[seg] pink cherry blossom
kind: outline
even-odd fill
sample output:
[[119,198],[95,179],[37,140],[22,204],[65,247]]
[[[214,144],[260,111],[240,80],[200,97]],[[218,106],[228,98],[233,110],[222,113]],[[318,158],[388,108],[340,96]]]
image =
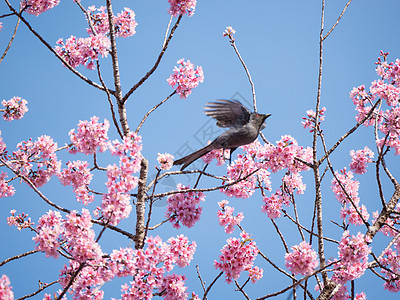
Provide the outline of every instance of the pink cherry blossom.
[[[357,180],[353,180],[353,174],[351,171],[347,171],[345,167],[340,173],[336,171],[335,174],[341,184],[341,186],[335,178],[333,178],[331,184],[331,188],[335,195],[338,201],[344,204],[351,204],[351,203],[347,196],[348,195],[357,206],[360,200],[358,195],[359,183]],[[342,185],[346,192],[346,193],[342,190]]]
[[342,219],[344,219],[348,217],[348,221],[350,224],[357,225],[363,225],[364,221],[368,221],[369,217],[369,215],[365,206],[366,205],[363,205],[359,207],[357,207],[357,210],[361,213],[362,217],[362,219],[359,214],[356,210],[353,205],[349,204],[349,206],[347,209],[346,205],[341,209],[340,214]]
[[367,146],[362,150],[356,150],[358,151],[351,150],[350,153],[351,158],[350,169],[356,173],[357,174],[363,174],[366,172],[367,164],[371,163],[374,156],[374,154]]
[[95,61],[97,61],[100,55],[103,57],[107,56],[110,50],[110,41],[108,37],[104,35],[98,35],[85,38],[77,38],[73,35],[64,42],[62,38],[57,41],[58,46],[55,47],[55,51],[73,68],[83,65],[90,69],[95,69]]
[[[230,152],[230,150],[229,149],[225,149],[225,151],[222,149],[216,149],[209,152],[205,155],[200,158],[204,161],[204,162],[208,164],[212,162],[213,158],[217,160],[217,164],[218,166],[222,166],[225,162],[225,157],[228,157]],[[212,142],[210,141],[209,141],[208,144]]]
[[[129,8],[125,7],[122,12],[113,17],[114,23],[115,33],[117,37],[127,37],[132,36],[136,33],[135,29],[138,23],[135,20],[135,13]],[[95,30],[97,35],[103,35],[105,36],[109,34],[109,24],[108,15],[106,11],[106,7],[102,6],[99,9],[94,6],[90,6],[88,9]],[[90,28],[87,28],[88,33],[93,36],[93,34]]]
[[1,31],[3,27],[3,23],[1,21],[0,23],[0,31]]
[[35,224],[31,221],[31,218],[28,218],[28,214],[22,213],[17,216],[15,216],[16,210],[12,210],[10,211],[11,215],[10,217],[7,217],[7,224],[10,226],[16,226],[19,231],[20,229],[20,231],[25,228],[33,228],[31,227]]
[[390,269],[391,271],[385,269],[381,269],[381,273],[385,276],[386,280],[384,284],[384,288],[392,292],[400,292],[400,280],[397,274],[400,274],[400,257],[397,251],[389,248],[383,252],[383,256],[379,258],[379,262],[385,267]]
[[186,292],[187,288],[185,285],[185,281],[186,277],[181,275],[173,274],[169,274],[164,277],[162,282],[158,290],[161,292],[165,300],[186,300],[188,295]]
[[66,219],[63,224],[64,226],[64,231],[63,236],[67,242],[67,246],[68,251],[73,258],[78,262],[82,263],[88,260],[99,260],[103,254],[98,243],[95,240],[95,233],[92,227],[90,212],[86,209],[82,208],[82,212],[79,216],[76,211],[73,211],[66,216]]
[[94,195],[90,195],[86,187],[91,181],[93,176],[88,168],[89,164],[85,160],[84,162],[77,160],[79,161],[70,162],[70,160],[67,164],[67,168],[62,170],[58,175],[61,182],[64,186],[68,185],[72,185],[74,191],[77,197],[77,200],[86,205],[94,200]]
[[[316,118],[316,113],[311,109],[306,112],[307,114],[307,118],[305,117],[303,117],[304,122],[303,120],[301,123],[302,124],[304,128],[308,128],[312,129],[309,131],[312,132],[315,126]],[[318,114],[318,121],[319,119],[318,126],[325,119],[325,115],[326,108],[324,107],[322,107]]]
[[315,269],[319,265],[317,253],[312,248],[307,242],[303,241],[299,244],[291,247],[292,252],[285,254],[285,264],[288,269],[294,274],[310,275]]
[[108,147],[112,155],[119,156],[126,156],[139,155],[141,150],[142,150],[142,140],[141,136],[133,132],[129,132],[126,136],[125,135],[122,142],[118,141],[120,140],[115,140],[111,142],[108,143]]
[[8,300],[12,300],[14,299],[14,295],[12,291],[12,287],[9,278],[8,279],[7,275],[3,274],[0,278],[0,299]]
[[71,141],[73,145],[70,152],[74,154],[78,152],[81,152],[88,155],[96,153],[98,151],[103,152],[107,149],[108,143],[108,135],[107,135],[110,124],[105,118],[104,123],[98,123],[99,117],[94,116],[88,121],[80,121],[78,124],[77,133],[73,128],[69,133]]
[[223,36],[226,36],[233,37],[231,36],[237,32],[230,26],[227,26],[224,32],[223,31]]
[[196,242],[189,243],[189,241],[187,237],[182,234],[176,237],[177,238],[172,237],[167,240],[169,253],[173,256],[173,262],[177,264],[181,268],[188,266],[193,258],[197,246]]
[[4,109],[0,109],[0,111],[4,111],[3,118],[4,120],[9,121],[21,119],[28,110],[27,105],[28,102],[20,97],[14,97],[7,101],[3,99],[1,103],[4,107]]
[[[227,239],[227,243],[221,250],[221,255],[219,255],[219,261],[214,260],[214,267],[224,272],[225,274],[226,282],[230,283],[234,280],[238,279],[243,271],[248,271],[251,278],[255,280],[260,278],[262,271],[261,269],[254,269],[254,261],[258,253],[258,249],[255,242],[251,240],[250,236],[245,232],[241,232],[241,239],[235,238],[231,238]],[[256,272],[259,275],[255,275]]]
[[163,170],[168,170],[172,168],[174,160],[174,156],[168,153],[163,154],[159,153],[158,152],[158,156],[157,160],[160,164],[160,168]]
[[385,135],[389,135],[392,137],[396,137],[398,138],[400,134],[400,107],[396,107],[386,111],[383,114],[384,120],[385,121],[381,124],[380,129]]
[[5,179],[8,177],[7,173],[3,172],[1,172],[0,175],[0,198],[13,196],[15,192],[15,188],[11,185],[7,184],[10,183]]
[[46,11],[53,8],[59,4],[60,0],[22,0],[21,3],[21,7],[25,7],[25,6],[29,7],[26,10],[29,14],[37,16]]
[[224,229],[227,234],[231,234],[234,230],[236,225],[240,225],[240,223],[243,219],[244,217],[242,212],[238,213],[237,216],[233,216],[234,208],[227,205],[230,202],[226,200],[221,200],[223,201],[218,202],[218,204],[221,209],[222,210],[218,210],[217,214],[219,221],[219,225],[221,226],[225,226],[225,229]]
[[46,253],[46,257],[51,257],[58,258],[59,256],[58,250],[61,244],[62,240],[61,236],[64,232],[63,220],[61,214],[56,211],[49,210],[46,214],[39,218],[37,227],[36,228],[37,235],[31,239],[37,244],[36,249]]
[[194,13],[196,5],[197,0],[168,0],[170,7],[169,12],[172,16],[177,17],[175,16],[181,15],[188,14],[188,16],[192,16]]
[[267,213],[268,217],[272,219],[279,218],[281,215],[282,205],[284,204],[289,207],[289,203],[288,198],[284,196],[280,190],[277,190],[276,192],[269,197],[264,197],[263,199],[264,205],[260,207],[263,213]]
[[363,292],[359,293],[357,293],[355,297],[355,300],[367,300],[366,294]]
[[173,73],[167,80],[168,84],[171,85],[180,96],[182,98],[187,98],[191,93],[193,88],[196,88],[200,83],[204,81],[203,71],[201,65],[194,69],[194,66],[188,59],[185,63],[184,58],[177,61],[179,67],[174,66]]
[[[50,180],[51,176],[58,174],[61,167],[61,162],[57,160],[56,152],[57,148],[57,143],[53,142],[52,138],[44,135],[40,137],[34,142],[31,140],[20,142],[17,146],[18,150],[14,151],[13,154],[11,166],[15,172],[28,177],[36,187],[41,187]],[[37,169],[33,169],[35,165]]]
[[[182,223],[182,225],[190,228],[199,220],[202,211],[202,207],[200,207],[200,201],[204,201],[205,199],[204,193],[200,192],[188,192],[184,193],[180,193],[174,194],[168,197],[167,202],[167,210],[165,215],[173,225],[176,228],[180,228]],[[178,191],[182,190],[189,189],[189,186],[184,186],[178,183],[177,188]]]
[[353,280],[362,276],[368,267],[368,256],[371,250],[367,243],[369,240],[362,234],[359,232],[355,237],[354,235],[350,236],[349,231],[345,231],[342,236],[339,246],[339,256],[340,260],[334,265],[334,272],[332,278],[336,283],[344,284],[348,281]]
[[7,154],[6,147],[6,145],[1,136],[1,129],[0,132],[0,157]]

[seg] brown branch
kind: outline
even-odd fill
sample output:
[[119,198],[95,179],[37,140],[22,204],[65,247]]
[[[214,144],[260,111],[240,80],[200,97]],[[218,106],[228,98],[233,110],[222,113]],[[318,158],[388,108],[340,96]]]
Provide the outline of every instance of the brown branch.
[[11,261],[22,258],[23,257],[40,252],[39,250],[31,250],[33,251],[29,251],[12,257],[8,258],[1,262],[0,263],[0,267]]
[[137,128],[136,127],[135,133],[138,133],[140,129],[150,114],[160,106],[164,103],[175,94],[176,94],[176,91],[174,91],[167,97],[159,103],[156,105],[149,111],[145,114]]
[[26,299],[32,297],[36,295],[47,288],[59,282],[59,280],[56,280],[52,282],[47,284],[43,283],[39,281],[39,289],[36,291],[28,295],[26,295],[22,297],[15,299],[17,300],[21,300]]
[[[4,58],[9,50],[14,39],[16,35],[18,27],[19,27],[20,22],[20,18],[18,18],[13,34],[4,52],[0,59],[0,64]],[[22,10],[22,8],[20,11],[21,14]],[[12,15],[15,13],[10,14]]]
[[[133,92],[147,80],[152,74],[156,69],[161,61],[162,58],[168,46],[170,41],[172,38],[174,33],[180,22],[182,18],[182,14],[181,16],[180,14],[175,24],[172,28],[170,33],[167,39],[165,40],[164,40],[162,49],[153,67],[146,73],[144,77],[139,80],[128,92],[122,99],[123,103],[125,103]],[[169,29],[169,24],[168,27]]]
[[58,296],[56,300],[61,300],[68,290],[72,285],[75,279],[78,275],[83,269],[86,266],[85,263],[80,263],[79,267],[78,268],[71,277],[68,283],[62,291]]
[[223,272],[222,270],[211,283],[207,288],[203,296],[203,300],[207,299],[207,295],[210,290],[217,280],[222,276]]
[[335,23],[328,32],[323,38],[324,41],[330,34],[338,24],[340,20],[344,14],[348,7],[352,1],[353,0],[349,0],[342,11],[342,12]]
[[[90,85],[98,89],[103,90],[104,88],[100,85],[99,84],[94,82],[86,77],[78,71],[75,69],[63,58],[48,44],[40,34],[36,32],[25,18],[13,8],[9,2],[9,0],[5,0],[6,3],[11,11],[13,11],[15,15],[17,15],[21,20],[27,27],[40,41],[47,48],[73,73],[81,79]],[[116,93],[115,92],[111,90],[108,91],[112,94]]]
[[145,207],[146,189],[146,185],[148,170],[148,160],[142,157],[140,174],[138,186],[138,193],[136,205],[136,213],[137,219],[136,226],[135,247],[137,249],[142,249],[144,244],[145,234]]

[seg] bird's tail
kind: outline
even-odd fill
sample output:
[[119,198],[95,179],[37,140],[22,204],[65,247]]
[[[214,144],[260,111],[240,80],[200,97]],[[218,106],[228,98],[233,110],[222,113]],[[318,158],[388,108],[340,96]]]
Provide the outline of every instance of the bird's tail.
[[211,151],[215,149],[214,145],[210,144],[206,146],[182,158],[178,160],[174,161],[173,165],[184,165],[181,167],[181,171],[185,169],[186,167],[199,158],[203,156]]

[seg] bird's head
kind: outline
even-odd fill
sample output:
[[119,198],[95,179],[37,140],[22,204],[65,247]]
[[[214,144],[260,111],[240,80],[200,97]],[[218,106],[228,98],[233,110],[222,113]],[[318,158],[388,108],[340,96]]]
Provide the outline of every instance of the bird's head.
[[252,115],[251,113],[250,121],[255,123],[256,125],[260,126],[260,130],[264,129],[266,126],[266,124],[264,123],[267,118],[271,116],[271,114],[265,114],[253,113]]

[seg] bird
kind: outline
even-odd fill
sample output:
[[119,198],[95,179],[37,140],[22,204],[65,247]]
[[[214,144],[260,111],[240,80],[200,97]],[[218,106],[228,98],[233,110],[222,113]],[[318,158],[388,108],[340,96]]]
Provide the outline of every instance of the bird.
[[213,150],[220,149],[230,149],[230,157],[234,150],[240,146],[248,144],[254,141],[262,129],[266,128],[265,120],[272,115],[270,114],[260,114],[255,112],[251,113],[249,109],[247,108],[237,100],[231,100],[219,99],[214,102],[208,102],[204,107],[204,113],[209,116],[217,120],[216,126],[224,128],[229,128],[206,146],[184,157],[174,161],[173,165],[183,165],[180,170],[182,171],[189,165],[196,160]]

